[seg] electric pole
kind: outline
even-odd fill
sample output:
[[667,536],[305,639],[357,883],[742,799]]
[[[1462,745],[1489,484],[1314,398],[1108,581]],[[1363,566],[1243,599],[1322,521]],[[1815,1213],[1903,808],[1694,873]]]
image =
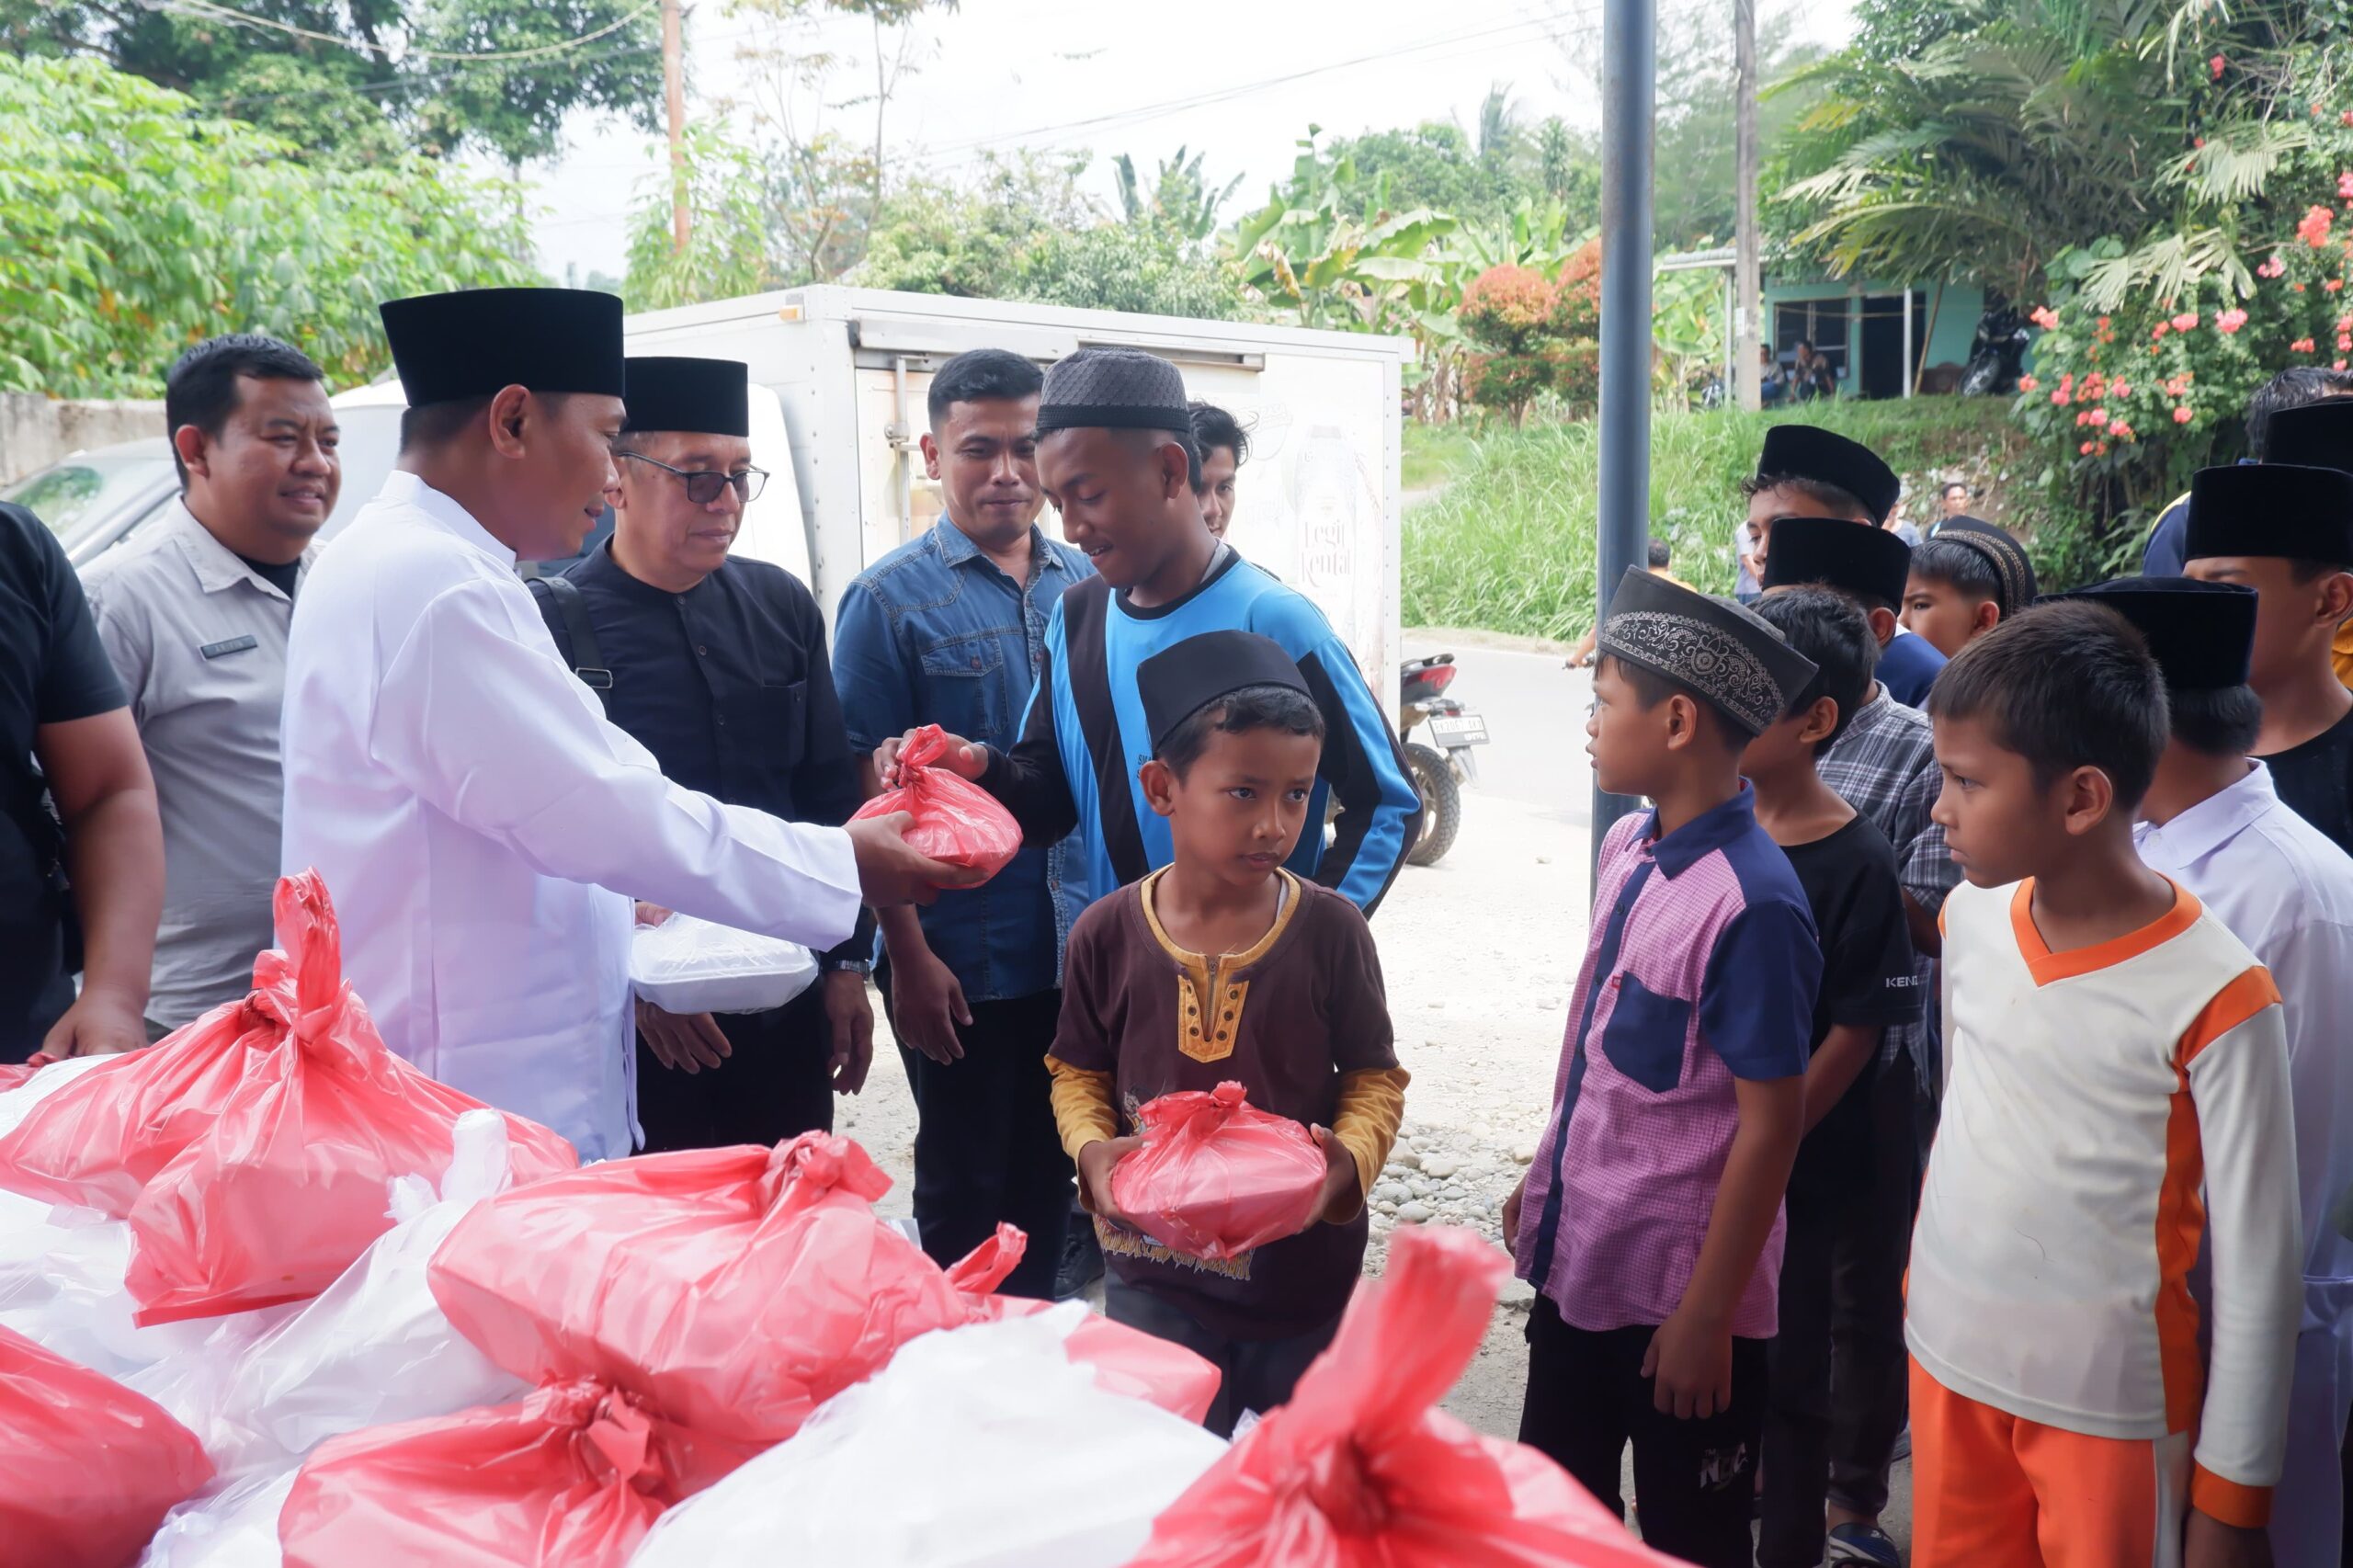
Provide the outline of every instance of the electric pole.
[[687,163],[684,145],[685,116],[681,0],[662,0],[662,46],[669,151],[672,175],[674,250],[682,254],[688,246],[690,235]]
[[1733,0],[1735,47],[1735,135],[1736,139],[1735,305],[1733,330],[1733,387],[1740,407],[1754,412],[1761,407],[1760,352],[1761,271],[1756,207],[1759,155],[1756,111],[1757,73],[1755,0]]

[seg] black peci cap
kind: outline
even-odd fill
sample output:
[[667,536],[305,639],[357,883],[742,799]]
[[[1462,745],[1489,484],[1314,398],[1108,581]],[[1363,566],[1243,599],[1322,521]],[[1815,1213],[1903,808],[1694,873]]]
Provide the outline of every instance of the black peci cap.
[[2212,583],[2180,577],[2118,578],[2052,598],[2081,599],[2117,610],[2142,633],[2169,687],[2183,690],[2223,689],[2248,684],[2259,594],[2244,585]]
[[1777,520],[1771,527],[1762,586],[1768,588],[1815,582],[1847,592],[1866,601],[1895,606],[1904,602],[1911,550],[1899,536],[1886,529],[1840,518],[1789,517]]
[[542,392],[624,395],[621,301],[616,296],[597,291],[550,288],[497,288],[415,296],[384,302],[378,307],[403,389],[411,408],[489,396],[509,384]]
[[748,438],[748,370],[745,363],[737,360],[676,357],[630,357],[626,361],[627,432],[691,432]]
[[1084,348],[1051,366],[1045,374],[1036,427],[1040,436],[1066,428],[1135,428],[1190,434],[1191,416],[1182,377],[1173,363],[1141,350],[1115,347]]
[[2193,478],[2185,541],[2185,560],[2226,556],[2289,558],[2353,568],[2353,474],[2332,468],[2304,467],[2267,462],[2202,469]]
[[[1779,631],[1743,607],[1685,588],[1637,567],[1627,569],[1596,636],[1598,651],[1646,669],[1699,695],[1752,738],[1776,722],[1813,678],[1817,666],[1787,644]],[[1836,525],[1860,532],[1861,524]]]
[[1781,476],[1808,480],[1837,487],[1857,498],[1868,509],[1874,523],[1882,523],[1898,501],[1901,482],[1892,469],[1870,449],[1829,430],[1807,425],[1787,424],[1772,426],[1767,431],[1756,471],[1760,478]]
[[2266,439],[2266,462],[2269,464],[2336,469],[2353,472],[2353,398],[2332,397],[2312,403],[2281,410],[2270,416]]
[[1313,696],[1294,660],[1275,642],[1261,634],[1238,631],[1221,631],[1199,634],[1176,643],[1141,662],[1135,675],[1154,755],[1173,730],[1207,706],[1233,693],[1251,687],[1278,686]]
[[1956,517],[1945,520],[1933,531],[1932,539],[1949,541],[1975,551],[1992,566],[2000,587],[1997,602],[2004,617],[2013,615],[2034,604],[2038,595],[2037,579],[2024,548],[2006,530],[1973,517]]

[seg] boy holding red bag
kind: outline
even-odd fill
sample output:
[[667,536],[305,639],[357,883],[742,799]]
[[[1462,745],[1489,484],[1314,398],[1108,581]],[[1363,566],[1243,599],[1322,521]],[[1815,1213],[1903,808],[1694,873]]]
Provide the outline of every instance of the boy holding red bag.
[[[1302,1371],[1331,1341],[1360,1273],[1369,1232],[1363,1201],[1396,1136],[1408,1074],[1397,1064],[1378,956],[1364,917],[1347,899],[1282,869],[1307,820],[1323,746],[1324,721],[1294,661],[1270,638],[1224,631],[1189,638],[1141,663],[1137,678],[1154,752],[1140,771],[1143,796],[1170,827],[1173,863],[1087,909],[1070,933],[1062,1017],[1051,1056],[1054,1111],[1110,1266],[1106,1309],[1112,1319],[1185,1346],[1219,1366],[1225,1381],[1205,1425],[1228,1436],[1240,1414],[1286,1403]],[[1215,1261],[1162,1245],[1123,1217],[1112,1197],[1114,1166],[1140,1145],[1138,1111],[1165,1094],[1215,1089],[1239,1082],[1255,1108],[1309,1126],[1326,1160],[1314,1219],[1300,1233]]]

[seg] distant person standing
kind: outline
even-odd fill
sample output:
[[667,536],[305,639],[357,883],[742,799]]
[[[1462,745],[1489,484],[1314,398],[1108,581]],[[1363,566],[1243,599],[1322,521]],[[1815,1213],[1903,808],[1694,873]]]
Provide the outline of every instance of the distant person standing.
[[1235,483],[1238,468],[1249,460],[1249,435],[1233,415],[1218,406],[1196,400],[1189,404],[1193,434],[1200,450],[1200,478],[1195,493],[1212,535],[1222,540],[1226,535],[1236,504]]
[[1940,492],[1940,510],[1943,517],[1949,519],[1969,516],[1972,498],[1969,487],[1963,483],[1955,481],[1945,483]]
[[1743,605],[1753,605],[1762,595],[1764,533],[1748,517],[1743,516],[1735,524],[1732,547],[1735,568],[1734,598]]
[[256,953],[273,945],[273,895],[278,871],[281,803],[279,728],[293,600],[340,489],[339,427],[319,367],[294,347],[263,335],[243,334],[211,338],[185,352],[165,378],[165,424],[183,492],[155,524],[90,564],[83,579],[99,636],[125,688],[155,783],[163,825],[166,882],[144,1025],[152,1040],[250,991]]
[[1801,402],[1813,401],[1818,398],[1835,398],[1837,391],[1835,369],[1829,360],[1818,352],[1811,341],[1802,340],[1798,346],[1793,373],[1795,401]]

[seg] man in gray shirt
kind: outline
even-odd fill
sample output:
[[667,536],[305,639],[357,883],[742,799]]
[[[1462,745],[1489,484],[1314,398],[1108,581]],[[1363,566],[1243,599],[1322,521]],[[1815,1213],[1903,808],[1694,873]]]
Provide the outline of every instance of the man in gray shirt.
[[146,1017],[152,1040],[248,991],[255,953],[272,943],[271,899],[279,862],[281,785],[279,727],[292,600],[339,488],[338,428],[319,368],[294,347],[256,334],[212,338],[187,351],[167,374],[165,414],[183,494],[165,515],[85,570],[85,585],[103,643],[127,691],[159,793],[167,877]]

